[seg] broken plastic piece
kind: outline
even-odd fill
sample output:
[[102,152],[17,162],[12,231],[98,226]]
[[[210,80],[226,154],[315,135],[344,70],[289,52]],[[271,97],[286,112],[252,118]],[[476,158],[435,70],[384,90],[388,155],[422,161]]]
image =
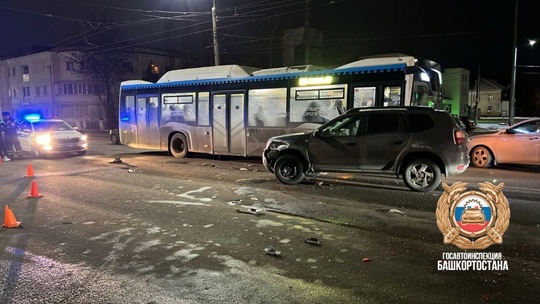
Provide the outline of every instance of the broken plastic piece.
[[246,213],[256,215],[263,214],[261,213],[265,210],[262,208],[251,208],[247,209],[243,208],[239,208],[235,210],[240,213]]
[[363,258],[362,261],[363,262],[370,262],[371,260],[370,259],[366,257],[367,258]]
[[321,245],[320,241],[316,238],[309,238],[304,241],[307,243],[313,245]]
[[108,162],[111,163],[123,163],[123,162],[120,157],[115,158],[113,161]]
[[392,213],[398,213],[404,215],[405,215],[403,212],[397,209],[391,209],[387,212]]
[[271,246],[266,248],[265,247],[265,252],[270,255],[279,256],[281,253],[282,252],[275,249]]

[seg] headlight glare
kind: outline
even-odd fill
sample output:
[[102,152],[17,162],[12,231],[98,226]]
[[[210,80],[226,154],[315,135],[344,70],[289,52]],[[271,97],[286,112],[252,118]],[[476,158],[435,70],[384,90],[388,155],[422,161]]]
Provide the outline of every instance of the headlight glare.
[[51,141],[50,133],[49,135],[48,133],[46,134],[37,136],[36,139],[36,143],[43,146],[44,145],[50,145]]

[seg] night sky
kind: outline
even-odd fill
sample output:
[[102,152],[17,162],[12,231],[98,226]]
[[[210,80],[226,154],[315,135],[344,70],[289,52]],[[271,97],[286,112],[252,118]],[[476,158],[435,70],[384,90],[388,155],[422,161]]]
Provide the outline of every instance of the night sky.
[[[513,56],[514,18],[515,0],[486,1],[482,0],[429,1],[425,0],[310,0],[310,25],[324,34],[323,60],[311,63],[324,66],[334,66],[356,60],[360,57],[388,53],[402,53],[431,59],[438,62],[445,68],[463,67],[470,70],[474,82],[480,66],[481,77],[495,79],[505,86],[510,83]],[[89,50],[120,50],[128,45],[173,50],[185,56],[187,66],[213,65],[212,30],[210,10],[212,5],[211,0],[28,0],[1,0],[0,5],[0,58],[29,54],[53,47],[82,47]],[[305,26],[305,0],[216,0],[221,64],[232,63],[262,67],[281,66],[281,47],[279,39],[285,29]],[[519,0],[517,39],[518,49],[518,65],[540,65],[540,43],[532,48],[525,45],[529,39],[540,38],[539,0]],[[516,85],[518,104],[535,97],[534,87],[539,86],[538,68],[518,68]]]

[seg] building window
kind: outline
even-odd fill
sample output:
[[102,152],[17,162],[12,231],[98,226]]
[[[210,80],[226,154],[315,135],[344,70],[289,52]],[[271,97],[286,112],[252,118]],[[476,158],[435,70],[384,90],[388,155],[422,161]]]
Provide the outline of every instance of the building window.
[[8,97],[11,98],[12,96],[12,91],[10,88],[8,91]]
[[16,74],[16,70],[14,66],[12,69],[12,76],[15,76]]
[[488,96],[488,100],[490,101],[493,101],[494,98],[493,94],[489,94]]
[[45,97],[48,93],[48,86],[44,85],[46,86],[43,86],[43,94]]
[[36,96],[40,96],[41,94],[41,87],[37,86],[35,88]]
[[75,62],[71,61],[67,61],[66,63],[66,67],[67,71],[75,71]]
[[23,97],[30,97],[30,87],[26,86],[28,87],[23,87]]
[[29,74],[29,69],[28,65],[24,65],[23,67],[22,65],[23,74]]
[[16,98],[14,99],[18,98],[17,89],[13,89],[13,98]]
[[[75,95],[73,94],[82,95],[91,95],[98,94],[97,86],[96,84],[82,83],[63,83],[58,85],[58,94],[63,95]],[[46,90],[44,86],[44,93],[46,96]]]
[[492,112],[492,106],[488,106],[487,109],[487,111],[488,113]]

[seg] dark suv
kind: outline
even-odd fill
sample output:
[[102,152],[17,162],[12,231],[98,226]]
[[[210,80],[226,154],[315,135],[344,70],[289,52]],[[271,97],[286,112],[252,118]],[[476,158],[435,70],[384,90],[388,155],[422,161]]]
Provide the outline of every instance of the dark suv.
[[390,175],[403,178],[404,182],[410,189],[421,192],[430,192],[439,186],[442,174],[448,176],[462,173],[468,168],[469,158],[466,147],[468,134],[460,128],[449,113],[425,107],[354,108],[310,132],[277,136],[269,139],[263,152],[263,162],[266,168],[275,175],[280,182],[287,184],[298,184],[306,177],[315,176],[322,172],[346,172]]

